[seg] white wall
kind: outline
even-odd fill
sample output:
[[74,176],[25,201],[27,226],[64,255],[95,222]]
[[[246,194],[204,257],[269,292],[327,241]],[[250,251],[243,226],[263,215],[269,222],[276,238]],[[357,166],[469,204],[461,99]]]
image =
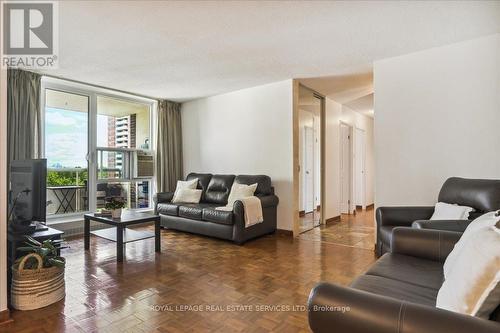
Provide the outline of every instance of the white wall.
[[325,189],[326,197],[325,218],[329,219],[340,215],[340,121],[346,123],[354,128],[359,128],[365,130],[366,142],[366,163],[365,167],[366,177],[366,205],[374,204],[374,163],[373,132],[374,122],[372,118],[363,115],[327,97],[325,103],[326,111],[326,117],[325,170]]
[[441,186],[447,177],[454,176],[486,178],[500,178],[500,156],[498,148],[500,135],[500,34],[490,36],[375,62],[374,67],[375,107],[376,205],[423,204],[434,204]]
[[293,230],[293,181],[292,108],[292,79],[187,102],[182,104],[183,153],[184,173],[195,172],[202,172],[236,174],[265,174],[270,176],[280,201],[278,208],[278,229]]

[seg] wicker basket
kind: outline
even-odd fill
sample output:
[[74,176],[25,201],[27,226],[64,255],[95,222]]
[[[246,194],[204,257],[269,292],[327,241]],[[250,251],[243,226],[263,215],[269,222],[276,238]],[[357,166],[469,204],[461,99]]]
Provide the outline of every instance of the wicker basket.
[[[65,297],[64,268],[57,267],[43,268],[43,261],[40,255],[32,253],[23,257],[18,266],[19,267],[12,266],[11,301],[12,305],[15,309],[22,310],[31,310],[41,308],[57,302]],[[23,269],[28,258],[36,258],[38,264],[36,269]]]

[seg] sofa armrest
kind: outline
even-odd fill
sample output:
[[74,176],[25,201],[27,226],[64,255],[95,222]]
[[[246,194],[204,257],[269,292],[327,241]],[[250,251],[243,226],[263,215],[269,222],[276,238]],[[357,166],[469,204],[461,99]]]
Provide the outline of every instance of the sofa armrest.
[[471,222],[471,220],[417,220],[412,223],[412,228],[423,229],[431,229],[451,231],[460,232],[464,232],[467,227]]
[[[273,195],[269,195],[267,196],[257,197],[260,199],[262,208],[263,209],[271,207],[275,207],[277,206],[279,202],[279,198],[277,196]],[[237,199],[234,203],[233,208],[233,213],[243,218],[244,218],[244,206],[242,201]]]
[[499,331],[500,325],[495,322],[432,307],[401,301],[393,298],[382,296],[352,288],[324,283],[320,283],[312,289],[309,297],[308,308],[309,325],[313,332],[320,333],[327,332],[372,333],[390,333],[397,332],[401,333],[420,332],[432,333],[451,332],[457,333],[474,332],[491,333]]
[[159,192],[161,193],[157,193],[153,198],[155,204],[160,203],[164,203],[171,202],[172,198],[173,200],[174,192]]
[[260,197],[263,213],[264,220],[262,223],[258,223],[247,228],[245,226],[245,214],[243,202],[240,200],[235,201],[233,207],[234,222],[233,235],[233,241],[239,244],[243,244],[248,239],[256,237],[265,234],[273,232],[276,230],[277,220],[276,211],[277,213],[277,207],[279,200],[277,196],[273,195]]
[[417,229],[405,227],[397,227],[392,230],[393,234],[391,248],[391,252],[394,253],[412,256],[440,262],[444,262],[456,243],[461,237],[462,233],[458,232],[427,229]]
[[376,213],[376,218],[377,226],[410,226],[416,220],[429,219],[432,215],[434,211],[434,206],[409,206],[407,207],[381,207],[377,208]]
[[261,202],[262,208],[273,207],[277,206],[279,202],[279,198],[275,195],[269,195],[260,197],[259,198]]

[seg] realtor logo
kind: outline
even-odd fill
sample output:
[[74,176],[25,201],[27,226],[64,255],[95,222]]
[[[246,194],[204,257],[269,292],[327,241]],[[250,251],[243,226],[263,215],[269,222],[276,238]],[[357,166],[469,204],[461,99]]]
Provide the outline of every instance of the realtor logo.
[[57,2],[39,1],[34,2],[20,1],[9,1],[2,3],[2,30],[3,38],[2,67],[45,68],[56,68],[57,60],[57,44],[58,40],[57,11]]

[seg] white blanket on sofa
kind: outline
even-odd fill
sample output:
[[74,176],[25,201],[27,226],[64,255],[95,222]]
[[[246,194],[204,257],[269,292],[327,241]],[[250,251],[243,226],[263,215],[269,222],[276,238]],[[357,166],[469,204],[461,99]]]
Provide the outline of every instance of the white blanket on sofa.
[[[261,202],[259,198],[255,196],[251,196],[240,199],[243,203],[244,209],[245,229],[253,225],[263,222],[263,214]],[[220,207],[214,208],[217,210],[232,211],[233,207],[226,206]]]

